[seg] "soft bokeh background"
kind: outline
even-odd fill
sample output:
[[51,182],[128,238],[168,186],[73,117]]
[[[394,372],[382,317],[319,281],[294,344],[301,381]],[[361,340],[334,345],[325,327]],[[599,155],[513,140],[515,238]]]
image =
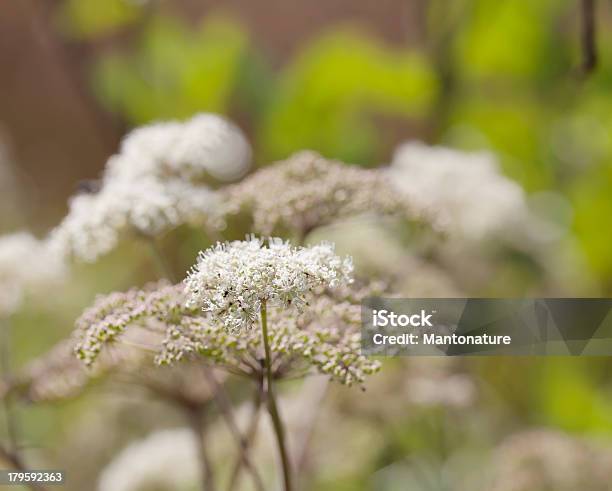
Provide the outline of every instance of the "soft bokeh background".
[[[580,281],[563,287],[564,294],[576,296],[610,296],[612,287],[612,10],[608,1],[597,4],[599,64],[591,74],[581,74],[580,13],[578,1],[410,0],[248,1],[144,0],[27,0],[2,2],[0,9],[0,136],[3,160],[13,163],[15,182],[3,175],[0,226],[3,233],[27,227],[42,234],[60,220],[79,181],[96,178],[123,135],[134,126],[160,119],[188,117],[199,110],[226,114],[246,131],[254,147],[257,167],[306,147],[363,167],[385,165],[400,142],[412,139],[464,149],[489,149],[499,157],[504,173],[519,182],[529,194],[532,206],[563,229],[562,246],[572,250],[570,269],[580,269]],[[579,435],[612,438],[612,365],[608,359],[549,359],[466,360],[463,367],[474,375],[484,394],[479,407],[452,423],[457,432],[475,426],[474,448],[493,442],[504,432],[534,426],[550,426]],[[65,289],[49,292],[46,305],[33,305],[15,318],[13,359],[16,366],[41,353],[71,330],[73,320],[97,293],[122,288],[156,277],[138,244],[127,244],[98,265],[81,267]],[[366,442],[357,438],[351,447],[365,451],[364,465],[339,476],[330,471],[312,489],[399,489],[387,470],[412,455],[428,461],[431,450],[412,430],[416,416],[411,410],[377,422],[364,410],[352,429],[352,436],[363,430]],[[47,407],[24,409],[23,426],[29,445],[46,447],[62,466],[71,466],[84,489],[109,456],[98,455],[98,462],[79,459],[73,452],[88,446],[76,436],[73,424],[105,426],[102,415],[92,423],[90,408],[100,402],[93,398]],[[208,244],[181,239],[180,231],[166,246],[177,267],[188,267],[196,250]],[[141,419],[137,405],[113,415],[133,434],[144,434],[156,411]],[[536,294],[520,279],[505,275],[502,282],[474,293],[505,295]],[[394,391],[391,387],[377,402],[392,400]],[[458,435],[451,444],[460,447],[464,438]],[[402,370],[389,362],[388,373]],[[167,415],[164,426],[172,426],[172,417]]]

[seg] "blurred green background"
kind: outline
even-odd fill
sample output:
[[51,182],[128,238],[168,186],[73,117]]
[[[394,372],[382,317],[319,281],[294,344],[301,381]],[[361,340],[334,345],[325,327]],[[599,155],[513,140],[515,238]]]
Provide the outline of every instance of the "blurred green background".
[[[79,180],[96,178],[123,135],[132,127],[159,119],[184,118],[202,110],[226,114],[248,132],[259,167],[305,147],[361,166],[385,166],[399,142],[414,139],[466,149],[489,149],[498,155],[505,174],[519,182],[534,200],[547,197],[548,214],[567,226],[565,241],[578,251],[577,260],[591,282],[571,293],[577,296],[612,295],[612,5],[608,2],[597,3],[598,66],[589,75],[581,74],[580,2],[560,0],[428,0],[335,0],[323,1],[233,0],[225,2],[186,0],[26,0],[3,2],[0,8],[0,135],[15,165],[20,191],[15,205],[2,210],[3,233],[26,226],[42,233],[59,221]],[[491,427],[552,426],[571,432],[612,437],[612,363],[606,359],[489,360],[467,363],[487,390],[485,408]],[[139,244],[131,244],[96,265],[78,269],[74,283],[43,307],[28,308],[14,319],[15,360],[18,365],[39,354],[70,331],[73,320],[96,293],[121,288],[155,277],[150,265],[141,265]],[[70,424],[87,402],[24,410],[30,442],[59,442]],[[413,435],[391,429],[374,466],[420,447]],[[340,482],[320,483],[316,489],[358,489],[363,476],[357,473]],[[187,242],[180,247],[191,254],[202,245]]]

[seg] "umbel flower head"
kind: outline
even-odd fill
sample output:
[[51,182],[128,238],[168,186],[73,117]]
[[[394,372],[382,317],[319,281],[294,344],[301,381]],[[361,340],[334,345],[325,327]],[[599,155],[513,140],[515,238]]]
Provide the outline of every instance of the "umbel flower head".
[[[75,334],[78,341],[75,350],[78,357],[90,366],[111,347],[122,343],[133,329],[145,329],[154,333],[147,348],[156,352],[156,364],[171,365],[181,361],[202,359],[229,372],[259,380],[264,374],[264,350],[261,332],[257,329],[246,329],[238,333],[228,331],[225,324],[215,315],[187,302],[188,296],[183,285],[170,285],[158,282],[143,289],[101,296],[77,321]],[[299,310],[273,306],[268,313],[269,342],[273,357],[272,372],[274,378],[297,376],[315,370],[347,385],[364,383],[366,376],[379,370],[381,363],[361,355],[360,338],[361,313],[360,300],[366,296],[379,292],[379,285],[357,287],[353,285],[332,289],[320,287],[302,294],[309,307]]]
[[229,331],[239,331],[257,321],[262,305],[267,304],[286,307],[303,305],[306,301],[305,295],[318,287],[335,287],[349,284],[352,280],[353,265],[350,258],[340,258],[335,254],[333,243],[324,243],[308,247],[292,247],[290,243],[278,238],[271,238],[266,241],[252,236],[246,240],[217,245],[200,253],[196,264],[185,281],[187,291],[189,295],[189,305],[198,306],[221,320]]
[[328,160],[311,151],[301,151],[287,159],[260,170],[239,183],[225,190],[227,212],[232,215],[246,208],[253,216],[253,230],[264,235],[273,233],[277,229],[286,229],[303,238],[314,228],[332,223],[338,220],[365,214],[397,215],[410,219],[423,219],[418,210],[400,193],[394,192],[387,175],[379,170],[363,169],[336,161]]
[[154,175],[160,178],[175,177],[191,181],[200,179],[207,175],[223,181],[235,179],[244,174],[250,165],[251,157],[251,148],[245,136],[237,126],[219,115],[208,113],[201,113],[184,122],[172,121],[155,123],[135,129],[124,138],[118,155],[108,163],[108,172],[112,177],[135,178]]
[[25,295],[47,292],[50,285],[56,284],[63,279],[66,273],[66,267],[60,256],[56,255],[48,242],[39,240],[27,232],[20,232],[0,237],[0,317],[11,315],[20,307]]
[[186,122],[162,122],[136,129],[124,139],[119,153],[108,160],[97,192],[77,195],[70,202],[69,213],[51,235],[51,240],[58,251],[81,260],[92,261],[113,249],[124,234],[131,231],[145,236],[154,236],[186,223],[218,225],[219,202],[217,193],[203,183],[207,174],[220,179],[236,178],[246,170],[250,162],[250,146],[238,128],[221,117],[210,114],[201,114]]
[[107,179],[98,193],[90,194],[79,194],[71,199],[68,214],[59,226],[51,232],[50,240],[53,246],[58,252],[90,263],[115,248],[122,237],[130,232],[152,237],[185,223],[213,223],[218,201],[214,192],[205,186],[197,186],[179,179],[169,179],[164,182],[155,178],[143,177],[133,181]]
[[420,209],[428,210],[430,215],[437,217],[440,227],[455,237],[477,240],[498,236],[506,230],[519,231],[529,222],[529,213],[524,192],[519,185],[502,174],[494,155],[486,152],[465,152],[437,146],[431,147],[419,142],[408,142],[399,146],[395,152],[389,172],[394,188],[404,194]]

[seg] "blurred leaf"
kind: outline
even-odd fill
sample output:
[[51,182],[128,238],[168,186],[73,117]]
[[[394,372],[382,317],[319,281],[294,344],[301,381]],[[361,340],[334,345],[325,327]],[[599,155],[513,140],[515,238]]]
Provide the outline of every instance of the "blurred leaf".
[[484,0],[474,0],[465,30],[461,33],[457,45],[458,64],[468,79],[494,78],[504,84],[509,79],[536,80],[541,77],[548,78],[558,75],[562,69],[567,70],[569,64],[566,46],[561,41],[555,28],[555,20],[559,17],[564,4],[553,0],[527,1],[501,0],[495,2]]
[[463,99],[457,106],[450,119],[449,143],[454,146],[472,150],[481,150],[487,148],[494,152],[500,160],[504,171],[512,178],[516,180],[529,190],[541,189],[551,184],[551,170],[547,161],[543,159],[542,148],[544,141],[543,130],[547,128],[548,120],[546,110],[533,99],[528,97],[501,100],[494,94],[489,95],[480,93]]
[[195,33],[179,21],[160,17],[148,26],[138,50],[132,55],[117,54],[103,58],[97,66],[94,75],[94,83],[98,94],[112,109],[126,116],[132,124],[141,124],[157,119],[186,118],[199,111],[226,112],[242,59],[246,55],[247,41],[243,31],[235,22],[225,18],[211,17]]
[[612,196],[611,192],[612,186],[612,161],[609,161],[606,167],[596,169],[578,182],[574,190],[575,222],[575,229],[590,265],[599,276],[607,280],[609,289],[612,275],[612,256],[611,252],[612,236]]
[[542,410],[543,423],[570,431],[608,433],[612,433],[612,398],[602,390],[590,369],[592,365],[589,360],[569,358],[549,358],[546,364],[546,374],[541,383],[540,401]]
[[436,80],[425,59],[417,53],[389,49],[374,39],[354,29],[338,29],[312,42],[281,73],[277,95],[263,123],[261,141],[265,155],[271,158],[282,158],[299,149],[308,148],[319,151],[327,156],[363,163],[373,158],[380,138],[384,136],[370,116],[375,115],[393,116],[405,118],[423,116],[432,102],[437,89]]

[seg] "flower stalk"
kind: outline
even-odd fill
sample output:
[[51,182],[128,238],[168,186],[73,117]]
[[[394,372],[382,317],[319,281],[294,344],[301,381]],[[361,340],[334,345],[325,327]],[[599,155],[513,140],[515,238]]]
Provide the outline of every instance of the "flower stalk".
[[[3,399],[3,406],[6,422],[6,428],[9,450],[16,460],[20,461],[19,449],[18,424],[16,415],[14,410],[12,396],[11,394],[7,394]],[[9,357],[10,335],[10,324],[7,322],[0,326],[0,368],[2,371],[2,376],[9,382],[11,378],[11,369]]]
[[175,285],[178,281],[178,280],[172,268],[161,250],[156,238],[147,235],[145,239],[149,246],[152,258],[156,265],[161,275],[170,281]]
[[266,302],[262,301],[260,311],[263,342],[264,346],[265,358],[266,387],[265,391],[267,408],[272,422],[282,467],[284,486],[284,491],[292,491],[291,466],[287,450],[284,426],[281,419],[273,390],[272,379],[272,361],[268,338]]
[[212,463],[210,461],[204,440],[205,436],[205,426],[203,420],[203,416],[199,408],[194,407],[192,408],[187,408],[187,414],[192,432],[197,445],[197,449],[199,456],[201,468],[201,483],[202,491],[215,491],[216,487]]

